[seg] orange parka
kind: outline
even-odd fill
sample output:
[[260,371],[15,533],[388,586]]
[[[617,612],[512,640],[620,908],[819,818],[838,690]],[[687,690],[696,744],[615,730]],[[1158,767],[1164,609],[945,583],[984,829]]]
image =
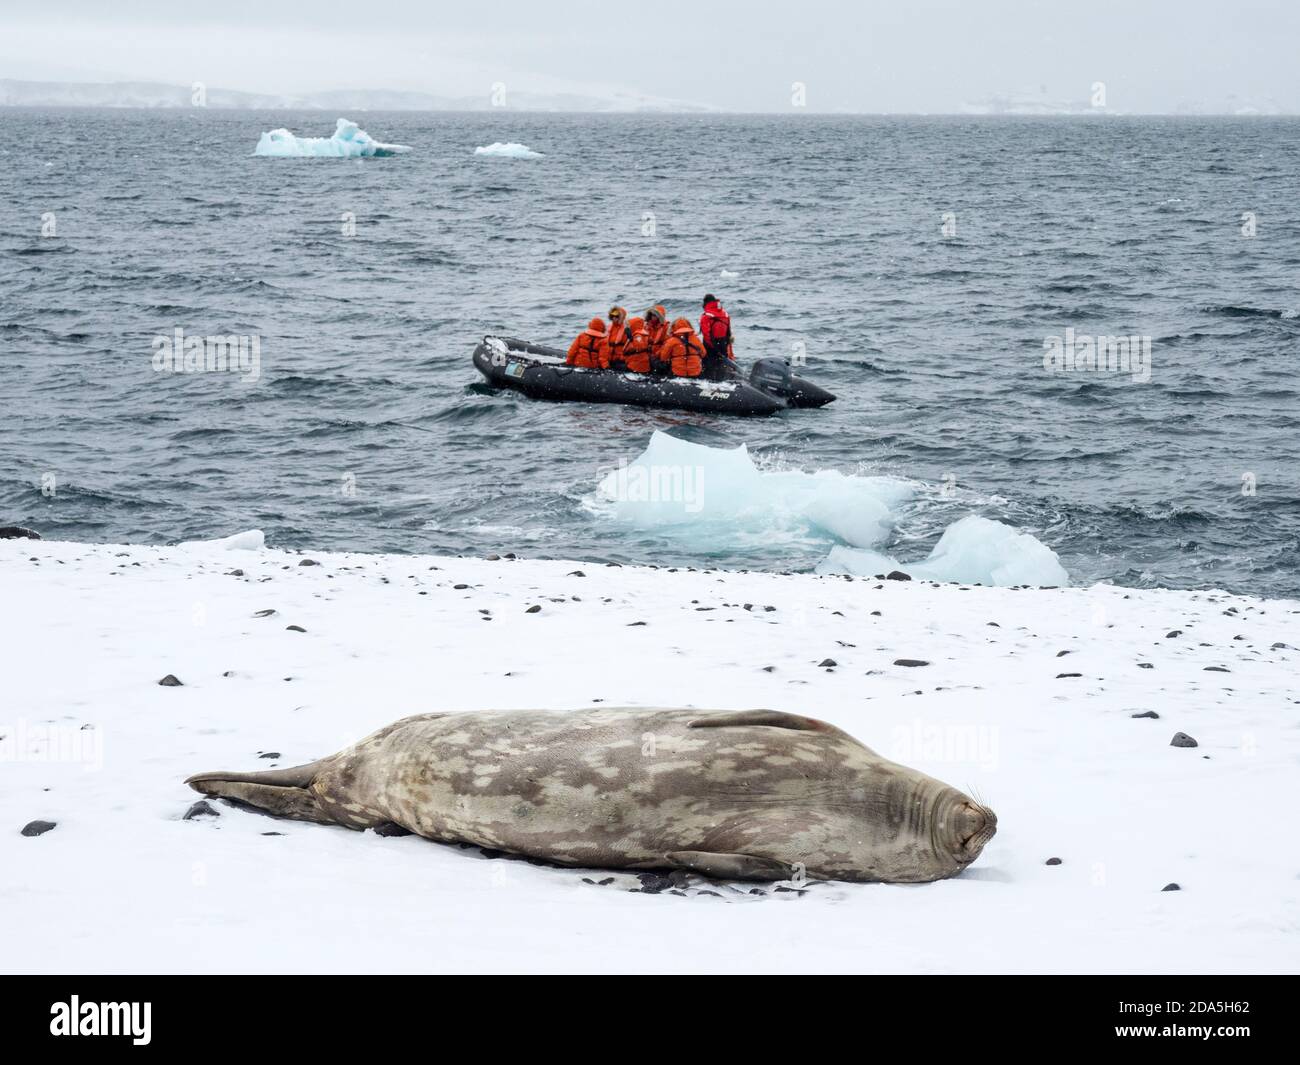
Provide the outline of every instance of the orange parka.
[[626,349],[631,339],[631,335],[628,326],[626,309],[618,306],[612,306],[609,313],[610,323],[605,344],[606,365],[622,369],[625,359]]
[[663,365],[662,350],[669,337],[669,327],[664,306],[658,304],[646,311],[646,327],[649,338],[648,348],[650,355],[652,368],[658,368]]
[[663,361],[670,362],[673,376],[698,377],[702,370],[703,344],[696,335],[689,321],[684,318],[678,318],[673,323],[671,336],[660,351],[660,356]]
[[596,369],[606,368],[608,364],[606,349],[607,334],[604,321],[599,318],[593,318],[586,329],[574,340],[569,349],[566,361],[568,365],[585,368]]
[[627,371],[639,373],[650,373],[651,363],[650,336],[644,320],[638,316],[629,319],[627,325],[629,340],[624,352]]

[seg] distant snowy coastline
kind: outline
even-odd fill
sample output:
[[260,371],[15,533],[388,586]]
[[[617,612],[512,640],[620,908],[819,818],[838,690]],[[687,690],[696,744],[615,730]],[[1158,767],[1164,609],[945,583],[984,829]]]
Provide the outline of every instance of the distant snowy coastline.
[[[709,105],[626,92],[604,94],[511,92],[502,106],[494,105],[489,95],[442,95],[424,92],[381,90],[341,90],[296,94],[270,94],[204,87],[201,106],[217,109],[364,111],[480,111],[654,113],[708,113],[718,111]],[[89,82],[0,79],[0,106],[186,109],[196,107],[195,87],[151,82]]]
[[[195,86],[143,81],[65,81],[0,78],[0,107],[63,107],[177,109],[204,106],[215,109],[265,110],[382,111],[457,111],[565,113],[713,114],[742,113],[702,102],[654,96],[630,91],[557,92],[511,91],[502,103],[494,103],[489,94],[444,94],[416,91],[377,89],[337,90],[297,93],[257,93],[217,87],[204,88],[202,105],[195,105]],[[836,109],[826,113],[810,107],[806,113],[874,114],[927,114],[1080,116],[1125,113],[1112,108],[1095,108],[1085,101],[1056,100],[1030,92],[1008,92],[956,103],[949,111],[863,111]],[[1278,116],[1296,113],[1271,98],[1240,97],[1230,93],[1220,100],[1182,100],[1170,111],[1140,113],[1216,117]]]
[[[0,909],[4,971],[248,972],[290,956],[303,971],[448,971],[715,972],[743,965],[752,972],[1295,972],[1300,889],[1289,817],[1300,745],[1295,725],[1300,603],[1203,592],[1141,591],[1112,587],[1019,590],[833,575],[745,573],[512,559],[283,552],[252,533],[170,547],[0,540],[7,706],[0,742],[6,785],[0,797],[0,894],[23,902]],[[542,867],[424,840],[269,819],[216,802],[205,812],[182,779],[198,770],[267,768],[308,762],[406,714],[451,709],[590,707],[594,705],[783,709],[829,720],[889,757],[976,793],[999,813],[999,835],[961,877],[921,887],[819,883],[756,897],[744,886],[695,883],[681,895],[643,893],[635,876]]]

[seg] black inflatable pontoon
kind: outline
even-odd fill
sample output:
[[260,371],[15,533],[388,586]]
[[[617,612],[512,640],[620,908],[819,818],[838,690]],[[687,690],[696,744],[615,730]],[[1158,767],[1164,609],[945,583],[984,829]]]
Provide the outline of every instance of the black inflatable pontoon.
[[486,335],[473,353],[474,364],[493,386],[514,389],[535,398],[559,401],[602,402],[741,415],[764,415],[795,407],[820,407],[836,399],[832,393],[792,375],[784,359],[768,358],[754,363],[748,382],[735,375],[721,381],[634,373],[616,370],[596,370],[567,366],[565,351],[513,338]]

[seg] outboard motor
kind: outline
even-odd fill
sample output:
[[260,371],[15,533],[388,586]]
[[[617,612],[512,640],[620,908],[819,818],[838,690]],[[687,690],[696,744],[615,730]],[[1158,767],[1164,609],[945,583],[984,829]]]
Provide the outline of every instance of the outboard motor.
[[788,400],[794,390],[792,372],[786,359],[775,357],[768,357],[756,361],[751,368],[750,384],[769,395]]

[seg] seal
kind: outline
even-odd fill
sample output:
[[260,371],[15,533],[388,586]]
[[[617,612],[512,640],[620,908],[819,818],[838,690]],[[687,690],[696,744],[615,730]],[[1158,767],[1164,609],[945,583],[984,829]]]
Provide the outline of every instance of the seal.
[[881,757],[845,732],[816,719],[770,710],[715,712],[673,709],[606,708],[574,711],[496,711],[432,713],[403,718],[332,756],[295,768],[248,773],[208,772],[187,779],[193,789],[289,818],[392,833],[404,829],[435,841],[468,843],[571,866],[623,869],[687,869],[720,879],[781,880],[799,876],[850,881],[916,883],[951,877],[974,861],[997,828],[994,812],[949,785]]

